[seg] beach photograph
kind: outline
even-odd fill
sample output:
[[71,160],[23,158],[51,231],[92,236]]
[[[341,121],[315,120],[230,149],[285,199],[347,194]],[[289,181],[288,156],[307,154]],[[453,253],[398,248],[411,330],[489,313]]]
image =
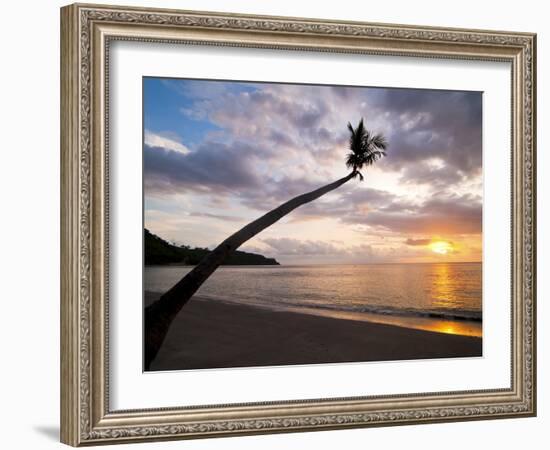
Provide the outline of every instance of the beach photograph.
[[145,372],[165,371],[482,357],[483,319],[482,259],[483,185],[482,158],[482,92],[470,91],[143,77],[143,368]]

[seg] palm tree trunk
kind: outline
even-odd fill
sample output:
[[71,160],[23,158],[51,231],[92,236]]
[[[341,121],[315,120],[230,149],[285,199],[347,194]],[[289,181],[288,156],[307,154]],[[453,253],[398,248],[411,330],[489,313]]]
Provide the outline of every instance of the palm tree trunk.
[[355,170],[348,175],[319,189],[298,196],[286,202],[245,226],[230,236],[205,257],[194,268],[169,290],[156,301],[144,309],[144,362],[145,370],[149,369],[151,363],[157,355],[172,322],[181,309],[209,277],[226,259],[229,255],[244,243],[285,216],[298,207],[308,203],[339,187],[357,175]]

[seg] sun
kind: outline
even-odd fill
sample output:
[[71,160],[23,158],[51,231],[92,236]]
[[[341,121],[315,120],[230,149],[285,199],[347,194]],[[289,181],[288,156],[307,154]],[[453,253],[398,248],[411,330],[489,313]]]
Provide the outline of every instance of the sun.
[[446,241],[432,241],[428,246],[432,252],[443,255],[445,255],[452,252],[453,251],[453,247],[451,243]]

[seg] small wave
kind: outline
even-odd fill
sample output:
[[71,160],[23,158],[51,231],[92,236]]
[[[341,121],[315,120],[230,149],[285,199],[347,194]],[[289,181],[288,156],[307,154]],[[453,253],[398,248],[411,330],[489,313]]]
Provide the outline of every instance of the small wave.
[[439,309],[423,310],[408,308],[397,308],[389,306],[345,305],[329,305],[301,304],[295,306],[315,309],[338,310],[349,312],[358,312],[383,315],[404,316],[421,317],[450,320],[465,320],[482,322],[482,317],[481,311],[467,310],[443,310]]

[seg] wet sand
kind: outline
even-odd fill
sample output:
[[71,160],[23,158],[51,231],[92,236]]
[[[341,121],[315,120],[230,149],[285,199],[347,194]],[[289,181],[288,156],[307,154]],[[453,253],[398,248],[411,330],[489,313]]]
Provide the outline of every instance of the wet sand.
[[[151,366],[151,371],[284,365],[420,359],[482,356],[482,342],[481,338],[432,332],[370,322],[338,319],[291,312],[278,312],[246,305],[230,304],[198,297],[194,297],[182,310],[172,325],[160,351]],[[148,304],[157,298],[159,294],[146,293],[144,301]]]

